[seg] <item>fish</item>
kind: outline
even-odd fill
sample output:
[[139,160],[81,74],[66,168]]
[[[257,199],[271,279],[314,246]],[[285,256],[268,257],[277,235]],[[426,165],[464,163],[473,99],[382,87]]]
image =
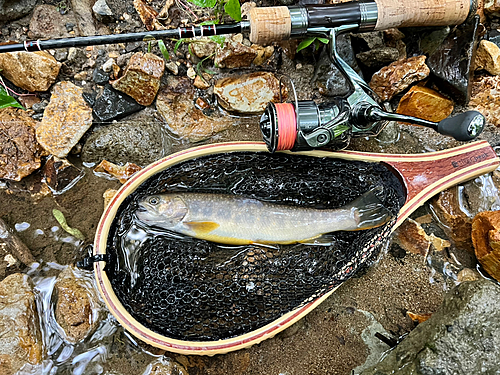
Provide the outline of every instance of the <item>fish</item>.
[[383,188],[378,186],[343,207],[332,209],[320,209],[272,203],[236,195],[197,193],[170,193],[147,196],[140,200],[135,214],[139,221],[149,226],[167,230],[200,239],[229,245],[310,243],[330,232],[339,231],[352,231],[368,229],[383,225],[395,216],[386,208],[375,193]]

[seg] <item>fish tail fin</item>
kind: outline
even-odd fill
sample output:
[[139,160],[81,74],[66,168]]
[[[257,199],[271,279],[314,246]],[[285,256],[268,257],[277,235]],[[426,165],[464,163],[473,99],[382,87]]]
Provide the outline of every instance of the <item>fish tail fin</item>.
[[370,190],[355,200],[349,205],[353,211],[356,222],[356,228],[353,230],[362,230],[374,228],[382,225],[386,223],[394,217],[394,214],[384,206],[383,202],[375,195],[383,190],[381,185]]

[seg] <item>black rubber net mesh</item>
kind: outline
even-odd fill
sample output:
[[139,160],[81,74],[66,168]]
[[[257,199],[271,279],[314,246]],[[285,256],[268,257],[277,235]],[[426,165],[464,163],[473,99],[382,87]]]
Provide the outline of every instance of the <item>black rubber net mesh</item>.
[[166,192],[197,192],[238,195],[275,203],[320,208],[335,208],[345,205],[376,186],[384,186],[378,196],[395,215],[404,203],[405,197],[400,181],[382,164],[282,154],[256,153],[229,153],[203,157],[178,164],[151,177],[122,203],[110,231],[107,251],[109,255],[106,271],[116,295],[129,313],[143,325],[160,334],[175,339],[193,341],[211,341],[235,337],[265,326],[285,314],[324,294],[347,279],[377,256],[383,243],[388,237],[395,219],[380,227],[362,231],[348,232],[334,232],[328,236],[332,244],[326,245],[301,244],[269,246],[228,246],[150,229],[146,238],[132,251],[123,245],[123,238],[137,223],[134,213],[137,209],[137,201],[148,195]]

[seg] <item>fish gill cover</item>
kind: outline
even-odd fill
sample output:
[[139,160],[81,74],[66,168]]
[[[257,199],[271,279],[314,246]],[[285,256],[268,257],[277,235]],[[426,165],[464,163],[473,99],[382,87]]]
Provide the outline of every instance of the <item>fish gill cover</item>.
[[347,204],[374,187],[383,186],[379,197],[386,207],[396,214],[405,202],[405,194],[398,178],[382,164],[292,155],[261,153],[233,153],[207,156],[177,164],[149,178],[121,204],[109,233],[107,251],[110,256],[106,271],[116,295],[129,313],[140,323],[159,334],[175,339],[194,341],[211,341],[235,337],[260,328],[323,294],[347,279],[377,256],[383,241],[390,233],[394,220],[380,227],[362,231],[330,233],[331,242],[328,246],[300,244],[263,247],[254,245],[240,246],[223,245],[170,233],[146,229],[134,216],[138,201],[148,195],[170,192],[193,192],[233,194],[275,203],[318,208],[336,208]]

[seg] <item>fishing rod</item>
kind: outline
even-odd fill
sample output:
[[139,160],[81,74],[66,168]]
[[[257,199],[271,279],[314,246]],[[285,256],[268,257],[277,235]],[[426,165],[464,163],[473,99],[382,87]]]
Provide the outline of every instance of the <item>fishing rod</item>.
[[331,102],[318,105],[313,101],[298,101],[295,94],[295,103],[269,103],[260,121],[263,138],[271,152],[282,150],[304,150],[326,147],[337,150],[347,147],[351,137],[371,136],[376,135],[384,128],[388,121],[400,121],[430,128],[444,135],[451,136],[460,141],[473,140],[481,133],[485,125],[485,117],[476,111],[469,111],[437,123],[414,117],[387,112],[382,106],[380,100],[363,79],[336,53],[336,38],[339,34],[349,32],[366,32],[397,27],[440,26],[460,24],[476,16],[477,0],[416,0],[412,2],[397,0],[362,0],[337,4],[264,7],[250,9],[249,20],[232,24],[192,26],[173,29],[136,33],[28,41],[23,43],[0,45],[0,52],[33,51],[71,47],[154,40],[166,38],[188,38],[241,33],[249,34],[249,40],[253,43],[263,45],[278,41],[311,36],[329,38],[329,58],[346,78],[351,90],[347,96],[337,97]]

